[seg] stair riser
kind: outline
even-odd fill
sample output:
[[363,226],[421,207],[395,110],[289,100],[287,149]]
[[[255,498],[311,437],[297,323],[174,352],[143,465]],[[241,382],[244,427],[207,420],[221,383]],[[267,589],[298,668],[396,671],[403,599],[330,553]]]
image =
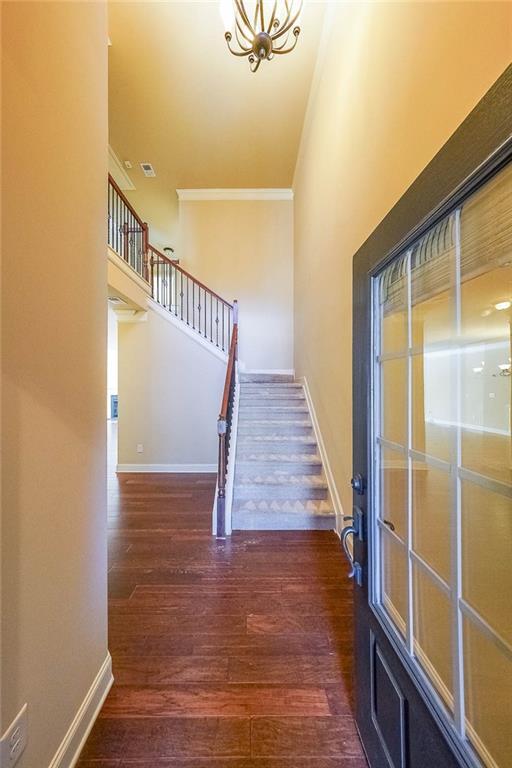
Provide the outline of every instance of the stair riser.
[[259,485],[237,485],[234,496],[236,501],[280,500],[300,501],[317,500],[326,500],[328,497],[328,492],[326,488],[312,488],[300,485],[268,485],[263,484]]
[[232,526],[234,530],[333,530],[336,526],[335,516],[318,516],[305,513],[299,514],[244,512],[233,510]]
[[303,394],[303,389],[301,386],[292,384],[284,385],[275,384],[271,386],[255,385],[245,384],[241,383],[240,390],[241,394],[274,395]]
[[274,383],[294,383],[294,376],[286,374],[276,374],[272,375],[268,374],[241,374],[240,379],[242,384],[249,383],[261,383],[265,384]]
[[323,465],[297,461],[278,461],[274,460],[266,462],[254,459],[249,461],[244,461],[244,457],[238,454],[237,471],[237,481],[258,474],[267,474],[270,476],[274,474],[305,475],[312,475],[317,476],[321,474]]
[[251,435],[256,436],[298,436],[312,436],[312,428],[309,426],[293,426],[287,425],[283,422],[283,426],[262,427],[258,425],[254,425],[250,422],[239,421],[238,428],[239,435],[243,436],[247,436]]
[[240,406],[244,408],[247,407],[306,407],[306,403],[305,398],[298,396],[290,397],[289,395],[275,396],[261,396],[253,394],[251,395],[241,395],[240,400]]
[[237,447],[238,455],[243,461],[243,455],[249,453],[252,455],[260,453],[265,455],[272,454],[297,455],[305,454],[312,455],[317,454],[317,447],[315,442],[307,443],[289,440],[278,441],[267,441],[263,440],[257,441],[251,440],[251,436],[243,436],[239,435]]

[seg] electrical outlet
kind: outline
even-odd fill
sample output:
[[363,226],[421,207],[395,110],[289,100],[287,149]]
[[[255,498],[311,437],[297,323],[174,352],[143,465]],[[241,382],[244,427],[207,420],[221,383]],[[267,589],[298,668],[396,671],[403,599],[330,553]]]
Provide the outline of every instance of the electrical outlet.
[[143,444],[138,444],[137,443],[136,448],[137,453],[142,454],[144,450],[144,448]]
[[25,704],[15,719],[11,724],[2,737],[0,741],[0,768],[13,768],[16,764],[21,756],[27,744],[28,730],[28,718],[27,714],[28,706],[29,705]]

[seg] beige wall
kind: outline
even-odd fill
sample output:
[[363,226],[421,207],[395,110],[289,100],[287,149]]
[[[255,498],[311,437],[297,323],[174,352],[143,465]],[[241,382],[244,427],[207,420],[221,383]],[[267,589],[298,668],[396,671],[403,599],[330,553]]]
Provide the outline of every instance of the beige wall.
[[295,206],[295,364],[297,375],[307,378],[345,512],[351,509],[351,494],[348,482],[351,475],[351,358],[352,354],[351,301],[352,256],[506,67],[512,52],[512,5],[508,3],[435,3],[346,4],[335,7],[327,21],[328,35],[324,41],[324,55],[316,74],[294,180]]
[[240,312],[240,362],[249,370],[293,370],[293,201],[180,201],[180,249],[181,264],[200,280],[227,300],[238,299]]
[[[146,321],[133,323],[118,323],[119,394],[118,465],[217,465],[217,443],[216,422],[220,407],[227,361],[205,347],[172,322],[165,310],[157,308],[149,308]],[[144,446],[144,453],[137,453],[137,443]]]
[[29,707],[29,744],[19,764],[20,768],[42,768],[48,766],[107,655],[105,445],[106,276],[105,235],[107,144],[107,66],[106,11],[104,3],[9,3],[2,3],[2,349],[2,590],[2,732],[26,701]]

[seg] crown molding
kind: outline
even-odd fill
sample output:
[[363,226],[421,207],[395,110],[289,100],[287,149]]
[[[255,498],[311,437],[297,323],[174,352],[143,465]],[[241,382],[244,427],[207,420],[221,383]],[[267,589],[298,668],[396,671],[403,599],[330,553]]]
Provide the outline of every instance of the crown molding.
[[110,145],[108,146],[108,170],[111,175],[122,191],[131,190],[135,190],[135,187],[123,165]]
[[262,188],[246,189],[240,188],[230,189],[226,189],[204,188],[206,189],[178,189],[176,190],[179,201],[244,201],[293,200],[293,190],[290,188]]

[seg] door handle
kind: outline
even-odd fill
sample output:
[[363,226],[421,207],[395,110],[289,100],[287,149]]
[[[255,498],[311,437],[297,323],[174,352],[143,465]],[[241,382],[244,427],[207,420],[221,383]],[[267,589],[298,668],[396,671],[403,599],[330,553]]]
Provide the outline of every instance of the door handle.
[[366,483],[364,477],[360,474],[355,474],[351,479],[351,485],[356,494],[361,495],[365,494],[366,487]]
[[362,567],[353,557],[348,546],[348,536],[357,536],[361,541],[363,540],[362,519],[362,512],[359,508],[355,508],[353,516],[344,517],[344,522],[352,522],[352,525],[346,527],[342,530],[341,537],[342,546],[351,568],[348,578],[355,578],[356,583],[362,587]]

